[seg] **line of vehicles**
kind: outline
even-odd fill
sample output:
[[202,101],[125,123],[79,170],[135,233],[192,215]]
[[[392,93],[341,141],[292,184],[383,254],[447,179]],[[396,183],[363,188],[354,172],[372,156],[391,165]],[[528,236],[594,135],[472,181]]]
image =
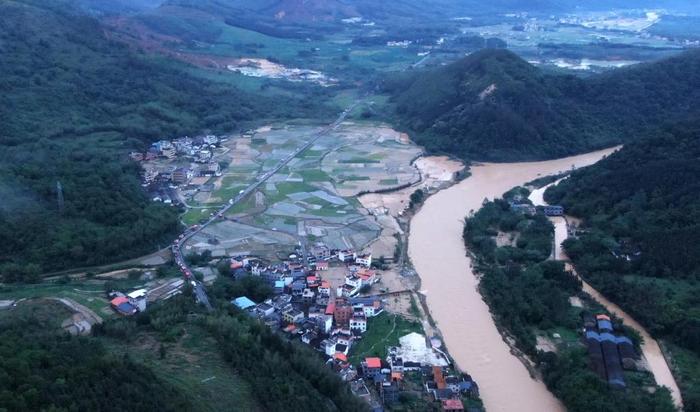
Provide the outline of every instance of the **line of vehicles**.
[[182,251],[182,246],[191,238],[200,232],[218,219],[223,219],[226,212],[258,188],[273,175],[281,169],[294,158],[302,152],[312,146],[320,137],[339,126],[345,119],[350,112],[359,104],[359,99],[340,114],[340,115],[332,124],[325,127],[316,133],[308,142],[291,153],[281,161],[272,169],[263,174],[258,180],[239,192],[237,196],[231,199],[217,212],[212,213],[209,219],[204,222],[200,225],[195,224],[186,229],[173,243],[171,248],[176,265],[177,264],[186,280],[192,286],[197,302],[202,304],[211,310],[212,308],[205,290],[201,282],[195,279],[191,270],[184,258]]

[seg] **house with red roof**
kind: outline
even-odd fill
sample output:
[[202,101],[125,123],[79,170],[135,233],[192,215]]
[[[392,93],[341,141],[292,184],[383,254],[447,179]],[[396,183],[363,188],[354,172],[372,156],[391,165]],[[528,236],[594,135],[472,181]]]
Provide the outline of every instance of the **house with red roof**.
[[118,313],[122,315],[129,316],[134,315],[137,311],[136,307],[130,303],[129,298],[123,296],[119,296],[111,300],[110,303],[111,307]]
[[461,400],[459,399],[444,399],[446,400],[442,400],[442,407],[444,411],[457,412],[463,412],[464,410],[464,406]]
[[377,357],[367,357],[361,364],[363,374],[366,379],[374,379],[375,375],[381,374],[381,359]]

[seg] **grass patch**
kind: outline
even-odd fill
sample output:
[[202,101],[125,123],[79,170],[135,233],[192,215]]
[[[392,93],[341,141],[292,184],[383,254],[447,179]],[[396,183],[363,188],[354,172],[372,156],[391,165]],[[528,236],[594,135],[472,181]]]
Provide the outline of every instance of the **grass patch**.
[[354,345],[351,350],[350,361],[353,365],[358,365],[366,357],[371,357],[375,356],[383,358],[387,355],[387,348],[391,346],[397,346],[399,343],[399,338],[412,332],[423,333],[422,327],[420,323],[410,321],[398,315],[385,312],[368,320],[367,331],[359,342]]
[[688,406],[688,400],[694,396],[696,402],[698,402],[698,395],[700,392],[700,357],[691,351],[665,341],[663,344],[665,350],[670,356],[670,365],[674,376],[678,384],[687,408]]
[[312,192],[318,190],[310,185],[306,183],[302,182],[281,182],[276,184],[277,193],[266,192],[268,199],[269,205],[286,199],[289,194],[301,192]]
[[245,213],[255,208],[255,196],[251,194],[247,197],[229,209],[226,215],[228,216],[238,214]]
[[208,218],[210,211],[207,209],[190,209],[180,218],[185,225],[190,226],[196,224],[198,224],[200,220],[204,218]]
[[394,179],[383,179],[379,181],[380,185],[397,185],[398,183],[398,179],[396,178],[392,178]]
[[380,160],[369,158],[357,157],[353,157],[349,159],[342,159],[338,161],[338,163],[347,164],[363,164],[376,163],[380,163]]
[[296,172],[307,182],[325,182],[330,180],[330,176],[325,172],[319,169],[306,169],[308,170],[303,170]]
[[317,150],[307,149],[298,155],[297,157],[302,158],[317,158],[322,156],[325,152],[326,151],[321,150]]
[[369,176],[349,175],[342,175],[338,178],[343,181],[366,181],[371,180]]
[[101,310],[109,305],[103,290],[103,282],[99,281],[92,282],[73,282],[65,284],[53,283],[45,283],[33,285],[9,286],[4,286],[0,292],[0,299],[5,300],[30,299],[56,297],[71,299],[87,307],[92,310],[100,316],[105,317]]

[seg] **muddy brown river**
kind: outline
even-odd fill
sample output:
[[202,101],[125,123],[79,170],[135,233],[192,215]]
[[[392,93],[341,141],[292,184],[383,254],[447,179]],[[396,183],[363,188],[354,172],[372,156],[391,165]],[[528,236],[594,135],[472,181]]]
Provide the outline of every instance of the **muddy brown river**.
[[460,369],[472,375],[479,385],[482,398],[488,411],[554,412],[565,410],[560,402],[548,391],[543,383],[531,378],[525,366],[512,354],[496,328],[488,307],[477,290],[478,281],[471,269],[462,238],[463,218],[472,210],[477,211],[485,198],[492,199],[501,195],[512,187],[523,184],[538,177],[592,164],[615,149],[607,149],[578,156],[542,162],[496,164],[488,163],[471,167],[472,176],[457,184],[430,197],[412,220],[409,241],[409,255],[420,277],[429,309],[443,336],[448,349]]

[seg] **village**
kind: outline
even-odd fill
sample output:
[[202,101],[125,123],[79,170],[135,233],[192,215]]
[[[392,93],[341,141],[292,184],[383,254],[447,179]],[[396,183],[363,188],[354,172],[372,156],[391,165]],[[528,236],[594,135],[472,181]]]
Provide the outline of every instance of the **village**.
[[[216,260],[216,268],[228,268],[217,276],[229,276],[237,282],[250,276],[269,286],[273,295],[258,303],[246,296],[236,296],[229,304],[293,341],[297,341],[318,351],[327,361],[327,366],[331,368],[345,381],[350,383],[353,393],[366,400],[374,410],[389,409],[404,397],[415,398],[434,406],[432,410],[459,411],[479,411],[478,386],[470,376],[455,369],[438,336],[426,337],[419,323],[413,323],[412,331],[398,337],[398,346],[387,340],[374,343],[384,354],[376,357],[377,351],[362,350],[361,343],[369,334],[373,325],[388,321],[389,316],[404,317],[399,314],[387,314],[387,303],[392,297],[403,292],[388,292],[381,287],[382,278],[370,254],[359,254],[352,250],[335,250],[319,242],[304,255],[300,249],[278,263],[267,263],[256,257],[237,257],[212,260],[192,269],[208,284],[215,278],[217,269],[207,265]],[[138,289],[127,293],[115,291],[109,293],[111,307],[118,315],[131,316],[147,310],[147,304],[182,293],[182,279],[154,289]],[[345,272],[343,282],[337,286],[323,277],[331,268]]]
[[[133,161],[140,162],[143,168],[142,179],[142,184],[150,193],[153,201],[174,205],[186,204],[186,197],[191,199],[199,192],[207,192],[212,190],[212,186],[207,184],[211,177],[222,176],[222,167],[227,165],[215,160],[213,155],[227,152],[221,145],[228,141],[228,137],[221,137],[213,135],[201,135],[193,138],[186,136],[171,140],[161,140],[154,143],[145,153],[136,151],[130,153],[130,157]],[[177,189],[182,189],[181,194]]]
[[[313,129],[301,127],[262,128],[245,133],[238,139],[208,135],[155,142],[145,154],[136,152],[130,156],[143,167],[143,184],[152,194],[152,200],[184,207],[183,224],[204,223],[229,197],[261,177],[271,179],[245,203],[220,216],[210,227],[182,242],[184,258],[197,257],[191,284],[212,284],[217,276],[230,276],[236,281],[252,276],[270,287],[274,295],[258,303],[246,296],[234,296],[230,304],[291,340],[310,346],[327,359],[327,364],[345,381],[350,382],[353,392],[376,410],[410,400],[424,403],[431,410],[481,410],[477,386],[470,376],[459,372],[443,349],[437,330],[426,321],[426,312],[416,304],[415,276],[404,276],[399,260],[403,232],[399,225],[408,207],[408,198],[419,186],[429,191],[450,183],[462,166],[442,159],[417,159],[421,152],[401,134],[383,126],[342,124],[334,139],[319,141],[276,175],[271,174],[273,163],[287,157],[295,147],[300,147]],[[180,279],[152,288],[143,288],[128,292],[110,291],[110,306],[118,315],[129,316],[147,310],[145,305],[180,294],[190,279]],[[367,193],[359,202],[353,197]]]

